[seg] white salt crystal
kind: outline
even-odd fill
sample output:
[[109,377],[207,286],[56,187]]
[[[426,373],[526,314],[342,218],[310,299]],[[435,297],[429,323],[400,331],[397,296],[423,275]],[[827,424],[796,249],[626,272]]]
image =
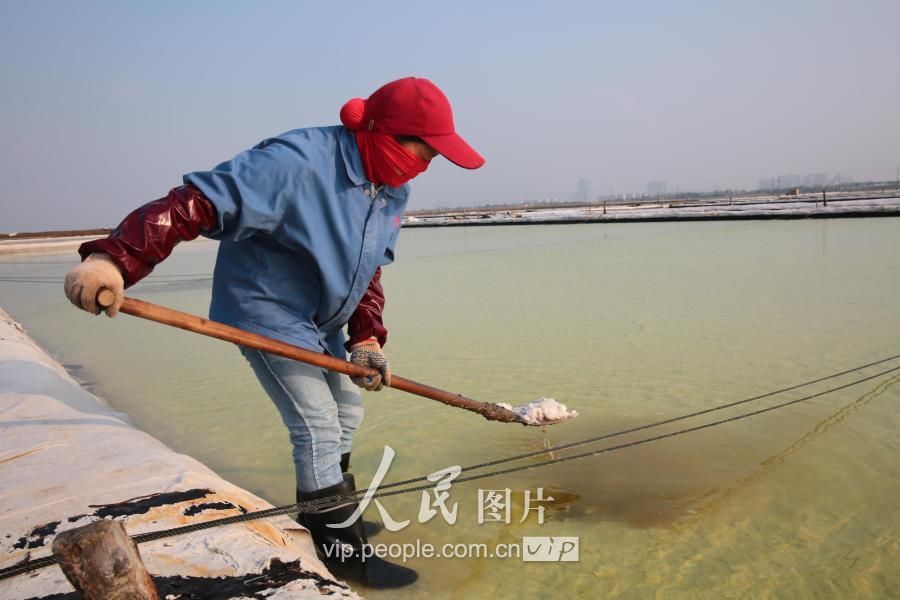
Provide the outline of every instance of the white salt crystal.
[[554,399],[550,398],[541,398],[526,405],[513,407],[512,405],[505,403],[498,403],[499,406],[512,411],[521,416],[526,423],[537,425],[550,421],[562,420],[575,417],[579,414],[574,410],[568,410],[565,404],[560,403]]

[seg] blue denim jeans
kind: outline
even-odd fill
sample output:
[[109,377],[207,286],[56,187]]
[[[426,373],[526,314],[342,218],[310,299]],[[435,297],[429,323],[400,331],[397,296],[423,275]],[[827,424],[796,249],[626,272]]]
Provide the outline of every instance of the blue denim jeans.
[[262,386],[276,406],[288,430],[292,445],[297,487],[301,492],[312,492],[344,481],[340,466],[340,455],[351,451],[353,435],[363,420],[363,402],[357,387],[348,376],[268,353],[240,346],[240,350],[250,364]]

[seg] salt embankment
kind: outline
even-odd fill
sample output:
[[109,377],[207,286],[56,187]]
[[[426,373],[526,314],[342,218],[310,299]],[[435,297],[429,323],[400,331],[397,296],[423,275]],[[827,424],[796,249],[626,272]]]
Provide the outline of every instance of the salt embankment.
[[631,204],[619,203],[599,204],[577,207],[533,207],[503,210],[475,209],[442,213],[409,215],[404,218],[403,227],[483,226],[488,225],[565,224],[619,222],[653,222],[719,220],[746,220],[873,217],[900,216],[900,197],[861,198],[857,197],[829,198],[824,202],[814,195],[803,198],[728,199],[703,203],[681,202],[641,203]]
[[[79,258],[75,252],[82,243],[104,237],[107,235],[94,233],[87,235],[78,235],[59,237],[37,237],[25,238],[11,237],[0,239],[0,257],[6,258],[11,257],[33,257],[42,255],[63,254],[68,254],[74,264]],[[180,250],[188,246],[196,246],[206,243],[217,243],[206,238],[200,237],[196,239],[183,243],[179,246]]]
[[99,235],[78,235],[80,236],[55,237],[40,237],[24,239],[19,239],[14,237],[6,239],[0,239],[0,256],[7,255],[36,255],[66,253],[74,252],[82,243],[105,236]]
[[[40,348],[9,315],[0,308],[0,569],[51,554],[50,546],[57,533],[104,518],[120,519],[131,536],[272,507],[264,500],[224,480],[196,460],[175,452],[131,424],[125,415],[112,411],[69,376],[65,369]],[[287,516],[230,525],[140,544],[139,549],[148,571],[153,575],[162,598],[171,593],[203,590],[207,597],[317,598],[323,596],[358,598],[345,584],[337,582],[317,557],[309,533]],[[0,581],[0,598],[77,597],[56,565]]]

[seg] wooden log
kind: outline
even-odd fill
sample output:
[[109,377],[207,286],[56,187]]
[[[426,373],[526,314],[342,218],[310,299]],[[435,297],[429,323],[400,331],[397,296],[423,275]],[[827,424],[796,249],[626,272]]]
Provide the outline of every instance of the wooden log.
[[113,520],[101,520],[82,527],[66,531],[57,536],[51,547],[63,572],[77,591],[81,593],[84,600],[158,600],[157,590],[148,572],[142,562],[136,545],[126,532],[121,522]]

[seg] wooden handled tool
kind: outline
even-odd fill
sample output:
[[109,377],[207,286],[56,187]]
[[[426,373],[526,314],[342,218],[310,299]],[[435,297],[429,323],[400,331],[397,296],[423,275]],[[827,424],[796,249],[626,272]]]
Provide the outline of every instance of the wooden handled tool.
[[[369,377],[379,374],[377,370],[359,365],[334,357],[302,348],[270,338],[159,305],[133,298],[125,298],[119,310],[124,313],[281,356],[338,372],[354,377]],[[488,420],[519,423],[525,425],[539,425],[552,424],[556,422],[532,423],[526,421],[517,413],[493,403],[482,402],[407,379],[392,374],[390,387],[480,414]],[[98,305],[105,307],[111,306],[115,300],[115,295],[112,291],[104,289],[97,296]]]

